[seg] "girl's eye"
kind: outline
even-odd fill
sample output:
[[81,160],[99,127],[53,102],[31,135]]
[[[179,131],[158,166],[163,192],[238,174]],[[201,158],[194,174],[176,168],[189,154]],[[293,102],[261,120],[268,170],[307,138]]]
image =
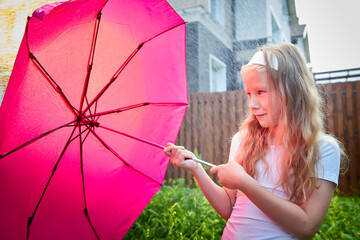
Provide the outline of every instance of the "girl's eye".
[[260,90],[258,91],[258,95],[262,95],[262,94],[266,93],[266,91]]

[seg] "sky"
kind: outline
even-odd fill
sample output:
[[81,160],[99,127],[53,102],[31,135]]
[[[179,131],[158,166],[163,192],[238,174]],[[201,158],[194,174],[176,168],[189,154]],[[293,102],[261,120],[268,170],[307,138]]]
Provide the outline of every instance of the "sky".
[[348,68],[360,68],[360,0],[295,0],[297,14],[300,24],[306,24],[308,33],[309,40],[310,56],[313,69],[314,72],[337,70]]

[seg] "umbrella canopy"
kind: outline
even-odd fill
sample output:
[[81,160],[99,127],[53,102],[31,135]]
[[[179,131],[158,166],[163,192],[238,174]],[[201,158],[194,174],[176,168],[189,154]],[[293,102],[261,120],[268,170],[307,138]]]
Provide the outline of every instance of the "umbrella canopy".
[[185,54],[185,23],[165,0],[73,0],[67,2],[48,5],[39,9],[29,18],[25,32],[0,111],[0,239],[121,239],[163,183],[168,161],[161,146],[176,139],[187,105],[187,96]]

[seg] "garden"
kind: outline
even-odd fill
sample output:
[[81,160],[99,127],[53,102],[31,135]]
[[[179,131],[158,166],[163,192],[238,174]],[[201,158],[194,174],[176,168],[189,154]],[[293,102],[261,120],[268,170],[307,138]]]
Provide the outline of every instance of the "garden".
[[[165,184],[154,197],[139,217],[127,234],[124,239],[217,239],[221,239],[223,228],[225,227],[226,221],[219,216],[207,201],[198,186],[190,187],[185,183],[185,179],[179,179],[170,181]],[[324,239],[360,239],[360,197],[347,196],[337,191],[333,198],[327,215],[320,229],[313,238],[317,240]]]

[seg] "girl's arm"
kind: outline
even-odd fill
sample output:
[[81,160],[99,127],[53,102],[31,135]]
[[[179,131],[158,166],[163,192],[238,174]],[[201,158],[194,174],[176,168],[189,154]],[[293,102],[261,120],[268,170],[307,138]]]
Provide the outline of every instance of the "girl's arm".
[[220,216],[226,220],[230,217],[232,210],[233,203],[235,200],[235,196],[216,184],[208,175],[202,166],[198,163],[189,159],[193,158],[194,154],[187,150],[182,147],[176,146],[172,144],[168,144],[164,151],[170,158],[171,161],[174,165],[190,171],[194,176],[199,185],[200,188],[207,199],[214,209],[218,212]]
[[244,193],[256,206],[286,231],[299,239],[310,239],[318,230],[328,210],[335,187],[334,183],[325,180],[319,179],[316,186],[318,186],[304,204],[299,205],[283,199],[277,196],[260,185],[258,182],[245,172],[241,165],[234,161],[230,161],[229,163],[212,168],[210,171],[218,174],[219,180],[224,186],[233,189],[238,189]]

